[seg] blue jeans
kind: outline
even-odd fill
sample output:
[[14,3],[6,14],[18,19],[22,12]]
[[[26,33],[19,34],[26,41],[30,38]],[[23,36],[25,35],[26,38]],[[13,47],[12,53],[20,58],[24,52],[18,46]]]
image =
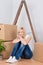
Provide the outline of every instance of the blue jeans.
[[24,45],[20,42],[22,41],[19,42],[15,44],[11,55],[12,57],[15,56],[17,60],[18,59],[21,57],[21,58],[30,59],[33,55],[33,54],[29,46],[28,45]]
[[28,59],[32,58],[33,54],[29,46],[30,45],[26,45],[24,50],[21,56],[21,58],[26,59]]

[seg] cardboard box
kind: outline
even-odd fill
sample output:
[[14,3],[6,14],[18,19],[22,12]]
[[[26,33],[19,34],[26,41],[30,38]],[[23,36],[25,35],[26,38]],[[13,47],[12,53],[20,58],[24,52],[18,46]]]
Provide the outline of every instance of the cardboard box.
[[37,43],[39,42],[35,43],[34,49],[34,53],[33,58],[38,61],[43,62],[43,43]]
[[2,54],[4,59],[5,59],[9,58],[12,52],[14,45],[14,43],[9,42],[5,42],[4,45],[5,49],[6,50],[2,51],[1,55]]
[[12,25],[2,24],[0,26],[0,39],[7,40],[12,40],[16,38],[17,32],[17,26],[16,25]]

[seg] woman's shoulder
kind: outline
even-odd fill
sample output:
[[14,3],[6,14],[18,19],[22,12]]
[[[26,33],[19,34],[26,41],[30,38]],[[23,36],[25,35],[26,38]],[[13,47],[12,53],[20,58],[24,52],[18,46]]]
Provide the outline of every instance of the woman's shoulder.
[[31,36],[28,34],[24,36],[26,37],[24,38],[27,38]]

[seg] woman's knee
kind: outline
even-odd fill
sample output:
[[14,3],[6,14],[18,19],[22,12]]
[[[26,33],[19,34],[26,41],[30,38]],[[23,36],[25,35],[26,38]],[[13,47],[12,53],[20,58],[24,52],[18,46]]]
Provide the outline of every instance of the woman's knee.
[[31,53],[28,53],[28,58],[31,59],[33,55],[32,51]]
[[26,53],[26,55],[25,55],[27,59],[31,59],[33,55],[32,51],[31,53]]

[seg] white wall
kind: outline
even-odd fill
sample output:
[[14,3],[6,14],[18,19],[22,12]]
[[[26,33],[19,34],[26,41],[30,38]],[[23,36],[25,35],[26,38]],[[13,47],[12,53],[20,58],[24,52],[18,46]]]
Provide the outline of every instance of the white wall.
[[[38,41],[43,42],[43,0],[26,0],[26,1],[28,8],[28,9],[30,13],[32,23],[35,30],[36,36]],[[21,1],[22,0],[0,0],[0,23],[8,24],[12,24],[16,15],[19,5]],[[26,14],[24,6],[23,7],[18,21],[19,26],[24,26],[28,32],[31,32],[31,30],[29,26],[27,25],[29,25],[27,17],[28,16],[24,14]],[[27,20],[27,24],[26,22]],[[19,23],[19,21],[20,21],[20,22]],[[21,22],[22,22],[22,23],[21,24]],[[25,22],[25,23],[24,24],[24,22]]]
[[12,21],[12,0],[0,0],[0,23],[6,24],[10,24]]

